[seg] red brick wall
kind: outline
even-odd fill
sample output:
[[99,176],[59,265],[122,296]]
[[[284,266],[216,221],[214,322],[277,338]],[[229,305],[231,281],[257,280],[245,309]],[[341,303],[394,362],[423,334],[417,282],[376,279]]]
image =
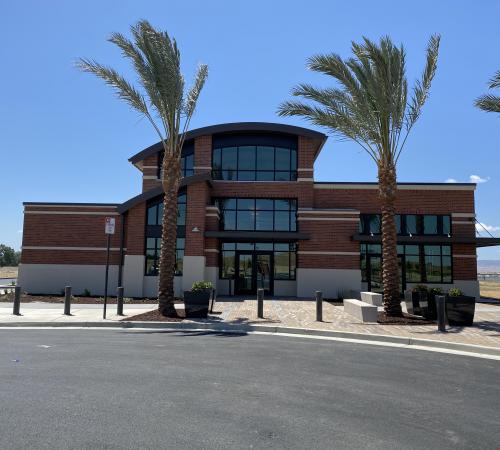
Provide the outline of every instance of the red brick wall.
[[[454,212],[457,213],[474,213],[474,191],[470,190],[405,190],[398,190],[396,205],[397,213],[418,214],[446,214]],[[380,211],[378,193],[377,189],[320,189],[316,188],[314,191],[314,206],[317,208],[354,208],[359,210],[363,213],[374,213]]]
[[[73,205],[69,206],[44,206],[26,205],[24,219],[21,263],[29,264],[105,264],[105,250],[85,250],[79,251],[71,250],[37,249],[23,248],[27,247],[80,247],[105,248],[107,244],[107,237],[104,232],[106,214],[116,219],[115,233],[111,239],[111,248],[119,248],[121,240],[121,216],[112,214],[117,212],[114,206],[103,208]],[[117,261],[119,257],[119,251],[111,251],[111,261]],[[96,214],[84,214],[85,212],[98,213]]]
[[[209,190],[206,182],[202,181],[197,183],[189,185],[187,188],[186,230],[185,255],[190,256],[204,256],[205,240],[204,236],[206,216],[206,207],[209,201]],[[195,227],[199,228],[199,232],[194,232],[191,230]]]
[[[195,173],[200,173],[204,172],[211,171],[212,159],[212,138],[211,134],[206,136],[202,136],[195,139],[195,152],[194,161]],[[196,169],[196,167],[208,167],[211,169]]]
[[142,203],[135,206],[128,211],[126,226],[127,230],[126,235],[126,240],[127,254],[132,255],[145,255],[145,233],[146,211],[146,203]]

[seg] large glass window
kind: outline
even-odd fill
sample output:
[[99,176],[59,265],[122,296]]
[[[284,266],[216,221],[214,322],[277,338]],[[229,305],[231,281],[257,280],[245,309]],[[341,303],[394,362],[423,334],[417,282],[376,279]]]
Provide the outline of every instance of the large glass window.
[[[157,276],[158,274],[161,245],[161,238],[146,238],[146,261],[145,274],[149,276]],[[185,238],[177,238],[176,245],[175,270],[175,275],[182,275],[185,242]]]
[[[395,217],[396,226],[398,235],[451,235],[451,217],[448,215],[420,215],[406,214],[402,215],[398,214]],[[362,214],[360,217],[360,233],[368,235],[371,234],[375,235],[381,233],[381,218],[380,214]]]
[[221,244],[220,278],[226,279],[233,279],[235,275],[236,251],[250,251],[254,252],[265,251],[269,251],[273,252],[274,270],[274,280],[294,280],[296,276],[296,243],[280,243],[266,242],[262,243],[234,242],[225,242]]
[[[152,276],[158,275],[158,271],[161,243],[163,208],[163,198],[157,198],[148,204],[146,215],[146,256],[145,275]],[[177,236],[176,247],[175,275],[182,275],[184,250],[185,246],[185,234],[186,204],[187,198],[185,192],[180,192],[178,196]]]
[[297,153],[296,149],[290,148],[263,146],[233,146],[231,147],[213,148],[212,159],[213,178],[221,180],[242,181],[295,181],[297,178]]
[[[406,283],[452,283],[452,258],[450,245],[427,245],[398,245],[397,250],[400,263],[401,274],[404,276]],[[372,256],[377,257],[381,257],[382,251],[380,244],[361,244],[361,264],[362,280],[367,282],[367,259]]]
[[221,229],[226,230],[269,231],[296,231],[297,227],[297,201],[294,199],[226,198],[215,199],[215,204],[219,209],[221,213]]

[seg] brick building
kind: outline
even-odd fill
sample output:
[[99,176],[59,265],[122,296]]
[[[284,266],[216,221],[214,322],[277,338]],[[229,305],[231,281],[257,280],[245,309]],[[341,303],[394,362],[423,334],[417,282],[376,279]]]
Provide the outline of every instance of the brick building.
[[[325,297],[333,297],[353,291],[381,289],[380,211],[376,183],[314,182],[314,162],[326,140],[324,134],[304,128],[274,123],[231,123],[196,129],[187,133],[182,160],[183,179],[178,198],[179,209],[175,288],[178,295],[198,280],[212,280],[220,295],[251,294],[260,286],[273,295],[310,297],[315,290],[323,290]],[[69,283],[77,294],[87,289],[93,294],[102,294],[104,287],[105,246],[104,221],[109,215],[116,218],[117,230],[111,241],[110,293],[121,283],[128,297],[152,297],[156,295],[162,209],[162,187],[159,179],[163,147],[159,142],[131,157],[130,161],[143,175],[142,193],[131,199],[117,204],[24,202],[24,229],[19,282],[26,291],[34,293],[58,293]],[[468,294],[477,296],[476,247],[493,243],[475,236],[474,184],[399,183],[397,202],[398,249],[401,271],[401,291],[418,283],[447,288],[457,286]]]

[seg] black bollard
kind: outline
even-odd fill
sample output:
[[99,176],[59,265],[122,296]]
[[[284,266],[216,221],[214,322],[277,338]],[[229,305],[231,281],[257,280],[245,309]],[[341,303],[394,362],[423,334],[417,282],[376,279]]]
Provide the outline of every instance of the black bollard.
[[437,311],[437,315],[438,331],[441,332],[446,332],[445,317],[445,305],[446,297],[443,295],[437,295],[435,296]]
[[260,288],[257,291],[257,314],[258,318],[264,318],[264,303],[263,305],[264,297],[264,289]]
[[117,290],[117,315],[122,316],[123,316],[123,305],[124,287],[118,287]]
[[72,289],[71,286],[66,286],[65,288],[65,292],[64,311],[64,315],[71,315],[71,311],[70,313],[71,307],[71,293]]
[[323,302],[323,296],[322,291],[317,291],[315,292],[316,304],[316,321],[318,321],[322,322]]
[[15,286],[15,293],[13,307],[13,315],[20,315],[20,311],[21,293],[21,287],[19,286]]

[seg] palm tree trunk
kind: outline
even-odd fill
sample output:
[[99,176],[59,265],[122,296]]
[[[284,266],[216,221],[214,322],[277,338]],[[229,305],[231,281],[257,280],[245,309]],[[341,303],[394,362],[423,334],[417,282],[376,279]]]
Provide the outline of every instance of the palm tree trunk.
[[159,309],[162,315],[167,316],[176,316],[174,305],[174,294],[175,254],[177,234],[177,201],[180,176],[178,156],[169,156],[165,155],[163,162],[163,175],[162,182],[164,190],[164,211],[162,221],[162,233],[159,268],[159,274],[158,295]]
[[385,311],[388,316],[402,316],[399,287],[399,274],[397,254],[397,233],[395,219],[395,203],[397,190],[396,173],[396,169],[394,163],[381,161],[378,168],[379,188],[379,194],[381,201],[382,225],[381,229],[382,237],[382,272],[384,303],[384,307]]

